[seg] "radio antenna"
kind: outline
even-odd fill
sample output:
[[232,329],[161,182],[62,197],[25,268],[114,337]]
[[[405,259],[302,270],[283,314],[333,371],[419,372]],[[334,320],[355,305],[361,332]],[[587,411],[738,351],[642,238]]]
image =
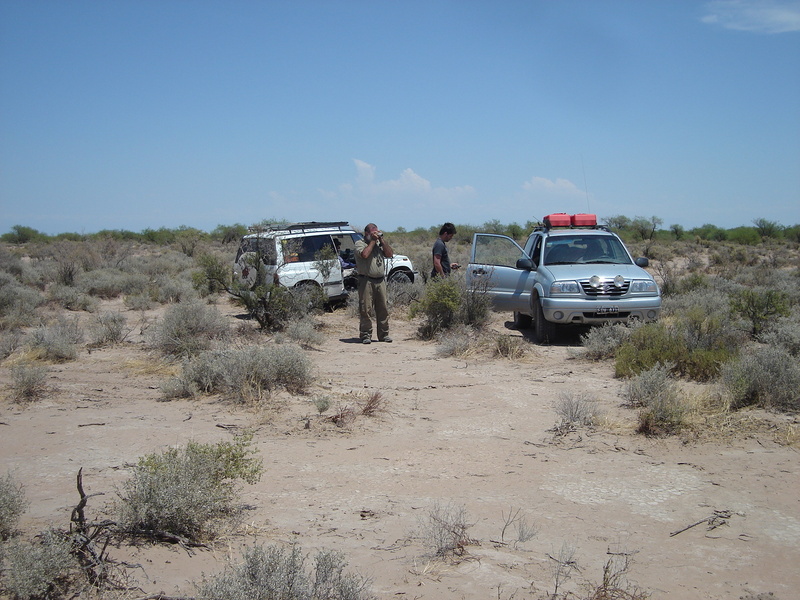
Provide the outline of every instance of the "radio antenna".
[[585,191],[587,204],[587,213],[591,212],[589,204],[589,200],[588,185],[586,180],[586,176],[584,163],[582,154],[580,155],[581,161],[583,174]]

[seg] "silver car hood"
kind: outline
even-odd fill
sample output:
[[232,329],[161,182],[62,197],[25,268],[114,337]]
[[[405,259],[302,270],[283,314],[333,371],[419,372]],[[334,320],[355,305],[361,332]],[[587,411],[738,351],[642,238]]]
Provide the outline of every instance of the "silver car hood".
[[613,279],[618,275],[622,275],[626,280],[639,279],[653,279],[651,275],[643,269],[633,264],[580,264],[558,265],[546,265],[540,269],[550,272],[553,280],[584,280],[596,275],[604,279]]

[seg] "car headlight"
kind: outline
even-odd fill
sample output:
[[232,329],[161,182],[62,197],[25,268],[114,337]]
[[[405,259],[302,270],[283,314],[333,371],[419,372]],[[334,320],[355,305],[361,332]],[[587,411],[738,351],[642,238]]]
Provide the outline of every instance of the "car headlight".
[[630,291],[634,293],[646,293],[657,294],[658,290],[657,283],[653,280],[631,280]]
[[581,294],[581,288],[577,281],[556,281],[551,284],[550,291],[551,297],[552,295],[575,294]]

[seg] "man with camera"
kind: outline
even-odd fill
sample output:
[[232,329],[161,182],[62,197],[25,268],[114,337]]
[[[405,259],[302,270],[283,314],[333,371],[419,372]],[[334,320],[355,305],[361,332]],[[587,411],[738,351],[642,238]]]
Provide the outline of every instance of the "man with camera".
[[359,311],[360,319],[359,329],[361,342],[369,345],[372,340],[372,319],[376,318],[378,340],[384,342],[392,342],[389,332],[389,323],[387,289],[385,278],[385,258],[393,258],[393,251],[390,245],[383,237],[382,233],[373,222],[366,226],[363,239],[355,242],[356,266],[358,277]]

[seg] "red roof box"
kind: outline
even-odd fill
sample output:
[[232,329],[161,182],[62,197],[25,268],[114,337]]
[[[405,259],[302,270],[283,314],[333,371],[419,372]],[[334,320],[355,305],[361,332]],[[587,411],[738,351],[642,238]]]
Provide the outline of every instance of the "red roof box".
[[595,214],[575,214],[571,216],[571,225],[577,227],[592,227],[596,226],[597,222],[597,218]]
[[546,216],[542,219],[546,227],[567,227],[571,225],[571,220],[570,216],[566,213],[554,213]]

